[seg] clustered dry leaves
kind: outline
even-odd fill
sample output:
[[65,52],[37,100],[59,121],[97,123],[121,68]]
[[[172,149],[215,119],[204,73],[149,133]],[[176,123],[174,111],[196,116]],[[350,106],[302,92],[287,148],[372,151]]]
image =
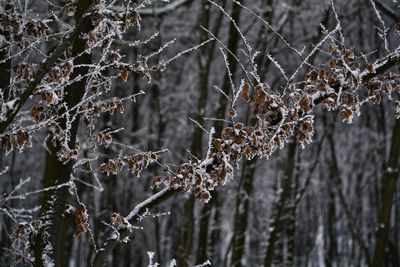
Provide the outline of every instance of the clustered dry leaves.
[[[33,124],[19,128],[19,123],[14,123],[10,125],[8,133],[1,136],[1,145],[7,154],[16,148],[22,151],[26,145],[31,144],[24,136],[29,136],[44,127],[52,127],[52,141],[66,144],[69,140],[69,129],[60,129],[59,125],[61,120],[79,119],[79,117],[67,117],[75,114],[83,117],[87,129],[90,135],[94,127],[94,119],[107,112],[111,113],[124,111],[124,101],[136,101],[135,96],[118,99],[101,100],[101,95],[110,92],[112,81],[115,77],[119,77],[122,81],[127,81],[130,72],[134,72],[139,76],[150,81],[151,77],[150,72],[159,70],[163,68],[162,64],[147,66],[147,58],[140,57],[132,63],[123,62],[123,58],[117,49],[112,49],[111,45],[115,38],[119,39],[129,28],[140,29],[140,16],[134,7],[127,8],[125,12],[119,12],[109,8],[103,8],[101,1],[94,1],[91,10],[90,20],[92,28],[88,33],[82,36],[86,44],[85,54],[90,54],[98,51],[105,54],[96,63],[99,68],[90,70],[90,81],[87,85],[87,99],[85,99],[75,107],[68,107],[64,106],[65,90],[68,85],[81,80],[81,76],[74,77],[72,74],[74,70],[74,58],[64,58],[49,68],[41,81],[32,92],[32,102],[30,110]],[[55,33],[48,25],[52,21],[51,14],[59,12],[73,17],[76,11],[76,1],[66,1],[64,6],[55,6],[48,2],[50,19],[37,19],[25,20],[20,12],[15,7],[12,0],[4,0],[4,11],[0,16],[0,26],[5,37],[5,47],[17,54],[31,49],[29,45],[34,37],[39,42],[52,38]],[[20,105],[17,101],[19,96],[35,79],[41,67],[35,63],[29,64],[23,62],[19,64],[14,64],[12,82],[7,95],[0,94],[0,105],[4,106],[10,110],[5,110],[5,116],[18,107],[10,104],[14,102]],[[78,144],[76,147],[65,147],[61,153],[60,159],[66,163],[70,160],[76,158],[76,152],[80,153]],[[2,121],[7,119],[2,117]]]
[[18,250],[4,249],[3,247],[6,256],[14,256],[14,263],[26,263],[30,262],[28,257],[29,253],[33,251],[34,247],[34,239],[38,232],[43,226],[43,222],[40,220],[33,220],[30,222],[23,222],[19,223],[14,232],[13,235],[15,239],[14,242],[19,245],[20,249]]
[[[165,175],[153,177],[151,187],[156,188],[162,184],[173,189],[181,189],[204,201],[210,201],[211,191],[233,179],[235,169],[243,158],[270,157],[277,149],[283,148],[293,135],[301,146],[312,142],[314,131],[314,118],[312,114],[315,107],[320,104],[328,110],[339,110],[339,114],[343,122],[350,123],[359,115],[361,106],[368,102],[379,104],[385,94],[393,103],[396,117],[400,118],[400,101],[393,98],[393,92],[400,93],[400,80],[398,74],[390,73],[378,76],[363,82],[363,77],[375,73],[380,64],[365,64],[365,71],[355,54],[333,42],[328,48],[328,52],[333,56],[326,68],[308,70],[305,76],[302,89],[293,84],[287,84],[283,94],[276,93],[265,83],[259,83],[253,87],[247,82],[241,88],[241,97],[250,107],[256,119],[250,126],[233,120],[238,115],[234,106],[229,111],[233,125],[224,128],[219,139],[211,135],[210,146],[204,159],[191,158],[173,171],[168,166],[163,169]],[[95,120],[105,113],[124,113],[124,101],[135,101],[135,95],[122,99],[111,99],[101,100],[99,96],[110,92],[113,78],[117,77],[124,82],[128,81],[130,71],[150,82],[152,71],[163,70],[165,66],[160,63],[153,66],[148,66],[148,58],[140,57],[132,63],[124,63],[118,50],[111,49],[110,35],[124,33],[129,27],[140,28],[140,16],[135,9],[130,9],[126,12],[114,12],[107,9],[95,9],[100,5],[100,1],[95,0],[91,21],[93,29],[83,37],[86,41],[86,53],[92,53],[95,49],[106,52],[96,64],[101,66],[100,70],[92,71],[90,81],[87,85],[87,98],[76,107],[67,107],[63,105],[64,90],[68,84],[78,81],[81,77],[71,78],[74,68],[73,59],[65,60],[50,69],[33,93],[30,115],[34,125],[47,126],[51,129],[52,142],[64,144],[57,153],[58,159],[65,163],[78,159],[82,152],[80,147],[86,147],[90,153],[95,153],[98,146],[110,146],[113,141],[112,133],[107,131],[95,132]],[[9,0],[5,4],[4,14],[0,14],[0,25],[4,28],[10,29],[5,37],[7,42],[20,49],[25,49],[25,39],[46,37],[51,33],[47,20],[33,20],[25,22]],[[142,152],[132,155],[121,155],[101,163],[96,170],[107,175],[120,173],[126,167],[133,175],[138,176],[151,164],[158,161],[156,153],[150,152]],[[31,144],[31,133],[41,128],[32,127],[24,129],[17,125],[1,137],[1,146],[7,154],[16,148],[20,151]],[[9,97],[0,101],[9,103],[17,99],[20,89],[26,87],[34,78],[37,73],[37,65],[20,64],[13,67],[14,75]],[[75,147],[69,147],[70,129],[59,127],[59,119],[67,121],[81,116],[89,137],[84,146],[77,141]],[[88,230],[88,213],[84,204],[80,203],[75,216],[76,227],[75,236],[85,234]],[[27,239],[43,226],[39,219],[28,224],[20,224],[15,232],[15,239]],[[111,225],[117,229],[130,227],[129,222],[118,213],[112,213]],[[68,0],[62,9],[71,17],[76,12],[74,2]],[[367,88],[367,93],[360,90],[362,85]],[[50,4],[49,11],[54,12],[55,7]],[[113,75],[105,75],[109,70]],[[18,255],[20,262],[23,257]]]
[[2,148],[5,152],[6,155],[13,150],[14,146],[15,147],[21,152],[25,147],[29,147],[31,144],[31,137],[29,133],[28,132],[18,131],[17,133],[9,135],[5,135],[1,138],[1,142]]
[[131,173],[139,178],[141,172],[148,167],[148,165],[156,161],[157,161],[157,155],[152,152],[144,152],[142,153],[138,153],[131,156],[122,156],[122,155],[118,157],[113,159],[109,159],[106,163],[102,163],[100,166],[99,171],[108,175],[110,174],[117,174],[122,171],[123,167],[126,166]]
[[[240,160],[244,157],[251,159],[256,156],[269,158],[277,149],[283,148],[291,136],[295,136],[298,142],[303,148],[305,144],[311,143],[314,132],[314,118],[312,114],[315,107],[321,103],[323,107],[329,110],[339,110],[339,115],[344,123],[352,123],[355,116],[359,116],[361,106],[366,103],[379,104],[384,94],[393,102],[395,109],[395,115],[398,119],[400,115],[400,102],[394,99],[393,92],[400,93],[400,79],[398,74],[389,73],[375,77],[365,82],[363,78],[369,74],[375,74],[375,68],[380,65],[367,64],[365,72],[361,68],[361,64],[352,52],[335,44],[331,44],[328,49],[333,58],[329,63],[327,68],[312,69],[306,73],[304,81],[304,88],[298,88],[294,85],[290,84],[286,86],[284,94],[275,94],[266,84],[262,83],[253,88],[248,84],[244,84],[241,88],[241,95],[244,101],[250,104],[257,119],[254,125],[246,126],[239,122],[230,127],[224,128],[220,138],[212,138],[212,147],[208,148],[213,152],[208,154],[204,160],[192,160],[179,166],[177,174],[173,176],[158,176],[153,178],[153,188],[162,184],[191,193],[197,198],[208,201],[215,187],[232,179],[234,166],[238,166]],[[236,111],[232,107],[230,113],[232,118],[236,116]],[[367,95],[360,89],[362,84],[367,88]]]

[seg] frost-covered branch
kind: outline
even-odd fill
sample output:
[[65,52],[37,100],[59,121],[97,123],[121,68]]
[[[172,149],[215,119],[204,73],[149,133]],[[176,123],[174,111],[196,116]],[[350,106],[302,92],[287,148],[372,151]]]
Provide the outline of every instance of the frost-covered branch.
[[39,84],[41,83],[43,78],[48,72],[55,64],[59,58],[71,44],[74,39],[78,36],[81,31],[81,27],[77,27],[71,35],[70,37],[63,41],[61,45],[57,46],[52,54],[48,58],[45,62],[41,64],[35,76],[33,81],[29,84],[27,88],[18,98],[13,106],[5,116],[6,118],[5,120],[0,122],[0,134],[3,134],[7,129],[9,125],[13,122],[15,117],[19,112],[25,103]]
[[184,4],[189,2],[189,0],[174,0],[173,2],[161,7],[155,7],[141,8],[137,9],[140,15],[145,16],[158,16],[166,14],[174,11],[178,8]]
[[[135,224],[139,221],[141,217],[146,211],[151,209],[162,203],[180,191],[180,190],[168,187],[153,195],[134,207],[134,208],[124,219],[131,224]],[[130,236],[132,230],[131,225],[127,225],[127,226],[120,229],[118,235],[115,235],[115,233],[111,233],[103,244],[97,251],[92,264],[93,267],[101,267],[105,265],[108,256],[119,242]]]

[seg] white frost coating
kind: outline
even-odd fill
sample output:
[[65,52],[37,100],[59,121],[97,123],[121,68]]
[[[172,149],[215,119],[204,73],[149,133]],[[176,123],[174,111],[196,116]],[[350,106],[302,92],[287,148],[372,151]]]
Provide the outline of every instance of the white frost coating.
[[18,98],[14,98],[16,99],[1,104],[0,117],[0,121],[6,121],[7,119],[7,112],[16,108],[17,102],[20,99]]
[[312,96],[312,98],[311,96],[313,102],[318,99],[326,95],[334,94],[335,92],[335,90],[331,87],[328,85],[325,86],[326,92],[322,93],[324,92],[319,91],[315,92]]
[[[400,46],[398,46],[393,53],[389,54],[383,61],[379,62],[379,61],[373,64],[372,67],[375,73],[375,70],[380,68],[386,64],[387,64],[389,60],[393,57],[399,57],[400,55]],[[360,80],[361,80],[370,73],[368,69],[367,69],[360,73],[359,76]]]
[[3,199],[0,200],[2,201],[7,201],[15,199],[24,199],[29,196],[44,192],[52,190],[56,190],[61,188],[64,187],[70,187],[72,182],[70,180],[69,182],[63,183],[56,186],[47,187],[39,190],[32,191],[18,195],[10,195],[7,197]]
[[130,220],[139,213],[140,209],[153,202],[160,197],[165,194],[171,189],[168,188],[166,188],[148,198],[144,201],[137,205],[125,218],[125,219],[129,221]]
[[284,70],[278,62],[268,53],[266,54],[268,58],[275,66],[281,73],[287,82],[288,78],[286,75]]
[[9,168],[9,166],[5,166],[3,170],[0,171],[0,176],[3,175],[8,172]]
[[[234,95],[234,98],[232,102],[232,107],[235,107],[235,105],[239,97],[239,96],[243,90],[243,89],[246,84],[244,79],[241,79],[241,83],[239,87],[239,88]],[[237,116],[236,114],[232,117],[236,117]]]
[[119,236],[117,232],[115,230],[108,239],[111,240],[118,240],[119,238]]
[[153,263],[154,255],[156,253],[148,251],[147,254],[149,258],[149,262],[148,267],[151,267],[158,266],[157,262],[156,264]]
[[386,51],[390,53],[389,46],[387,38],[387,34],[388,30],[383,19],[382,18],[379,11],[378,10],[375,4],[374,0],[370,0],[370,2],[374,10],[379,21],[382,25],[382,29],[378,29],[382,31],[382,38],[384,42],[384,46]]
[[220,52],[222,53],[224,60],[225,65],[228,75],[228,76],[232,91],[232,95],[235,95],[235,86],[233,82],[232,76],[233,76],[230,70],[230,65],[226,54],[224,53],[222,48],[220,48]]
[[386,170],[387,173],[390,174],[394,174],[398,172],[400,170],[396,169],[393,168],[389,167],[388,167]]
[[[173,11],[181,5],[189,1],[187,0],[177,0],[167,5],[162,7],[152,8],[143,8],[144,6],[138,8],[137,10],[139,14],[144,15],[158,15],[156,16]],[[169,1],[163,0],[163,2],[171,2]],[[150,3],[151,5],[151,1],[149,1]]]
[[18,98],[15,99],[10,101],[9,100],[6,104],[5,102],[6,107],[10,110],[13,110],[15,107],[16,102],[20,99]]
[[176,267],[177,265],[176,260],[174,259],[172,259],[168,267]]
[[[148,263],[147,267],[156,267],[160,266],[160,264],[156,262],[154,262],[154,258],[155,254],[154,252],[148,251],[147,254],[149,259],[149,263]],[[172,259],[168,265],[168,267],[176,267],[177,265],[177,263],[175,259]],[[205,266],[207,265],[198,265],[196,266],[193,267],[200,267]]]
[[340,31],[340,24],[337,24],[334,30],[333,30],[327,34],[326,35],[317,45],[315,45],[313,49],[302,62],[289,79],[288,82],[292,81],[304,65],[305,64],[306,64],[313,54],[314,55],[320,48],[335,32]]
[[55,265],[54,260],[51,258],[50,258],[48,254],[52,254],[51,253],[53,249],[51,244],[49,243],[51,242],[47,242],[47,243],[43,251],[42,258],[44,266],[49,267],[54,267]]
[[197,45],[187,49],[178,53],[173,57],[167,60],[160,62],[160,64],[163,64],[165,66],[169,64],[171,62],[183,55],[198,49],[199,48],[203,46],[209,42],[214,40],[214,38],[210,38]]
[[233,0],[234,4],[235,3],[246,10],[251,14],[258,19],[271,30],[274,34],[278,36],[279,39],[291,50],[297,54],[301,57],[302,57],[302,51],[298,51],[297,49],[290,45],[288,41],[286,41],[280,33],[276,30],[265,20],[250,9],[238,1],[237,0]]
[[210,260],[207,260],[207,261],[201,264],[193,266],[196,267],[200,267],[211,266],[211,264]]
[[210,130],[209,136],[208,149],[206,156],[207,154],[207,158],[209,158],[212,154],[212,150],[211,152],[212,146],[213,136],[215,133],[215,129],[213,126]]
[[252,48],[248,42],[246,38],[242,32],[240,28],[237,24],[235,20],[226,12],[226,10],[215,2],[210,0],[208,0],[208,2],[220,9],[221,13],[222,11],[226,17],[231,21],[234,26],[236,30],[239,34],[242,40],[246,47],[249,58],[251,55]]

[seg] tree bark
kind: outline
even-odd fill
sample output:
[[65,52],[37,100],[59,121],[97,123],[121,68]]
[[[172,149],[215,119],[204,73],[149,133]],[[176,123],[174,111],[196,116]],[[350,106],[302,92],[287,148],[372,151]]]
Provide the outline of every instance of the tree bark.
[[295,159],[297,143],[293,141],[288,144],[288,157],[286,173],[283,179],[282,183],[282,187],[273,215],[271,219],[269,230],[270,230],[270,234],[268,239],[268,243],[264,260],[264,267],[271,267],[274,257],[274,251],[275,245],[279,238],[279,236],[282,231],[281,217],[282,217],[285,207],[285,205],[291,194],[295,165]]
[[[234,54],[237,52],[240,38],[240,35],[233,23],[231,23],[229,30],[227,49]],[[219,102],[219,106],[216,113],[216,118],[221,119],[225,119],[225,115],[228,103],[228,101],[224,95],[220,93]],[[235,21],[237,25],[240,25],[240,16],[242,8],[238,4],[232,3],[232,10],[230,16]],[[238,64],[234,57],[231,53],[227,53],[227,61],[230,68],[230,72],[234,75],[236,71]],[[230,95],[230,90],[231,88],[229,74],[230,73],[226,72],[224,78],[222,86],[222,90],[226,95]],[[223,129],[224,125],[223,121],[216,121],[215,125],[215,129],[216,133],[221,133]]]
[[399,172],[398,168],[398,164],[400,152],[400,120],[396,120],[393,130],[390,151],[386,169],[384,177],[384,190],[382,198],[382,205],[380,211],[376,235],[376,240],[373,259],[371,267],[379,267],[383,266],[384,261],[385,257],[385,250],[387,246],[388,242],[388,234],[390,227],[390,220],[392,211],[394,195],[395,195],[398,176]]
[[[220,264],[221,260],[214,249],[218,245],[220,238],[220,231],[221,227],[220,222],[221,217],[220,214],[221,203],[220,198],[217,191],[215,191],[212,196],[213,200],[212,201],[214,213],[212,220],[212,229],[210,237],[210,256],[212,257],[213,263],[217,266]],[[216,112],[216,118],[223,120],[217,120],[214,124],[215,132],[221,134],[225,123],[223,121],[226,117],[226,110],[228,105],[228,101],[225,96],[221,94],[218,101],[218,108]],[[227,46],[228,50],[235,54],[236,54],[239,44],[240,36],[232,22],[230,23]],[[240,25],[240,19],[241,9],[238,5],[233,3],[231,12],[230,17],[235,21],[237,25]],[[222,90],[226,95],[230,95],[230,84],[229,75],[226,71],[222,85]],[[231,53],[228,53],[227,58],[228,63],[230,67],[230,72],[233,74],[237,71],[237,63],[235,59]]]
[[250,198],[253,187],[253,180],[257,162],[257,158],[253,158],[252,160],[246,162],[243,167],[240,182],[237,196],[235,213],[234,226],[234,232],[232,249],[231,266],[236,267],[242,267],[241,261],[244,255],[245,250],[245,246],[246,232],[248,221],[249,206]]
[[[69,223],[64,214],[65,208],[69,195],[69,190],[66,186],[58,189],[44,192],[41,211],[41,219],[44,220],[44,228],[37,237],[35,245],[35,266],[45,266],[43,255],[51,254],[51,256],[54,260],[55,266],[68,266],[70,238],[67,234],[69,229]],[[68,182],[72,171],[73,161],[70,161],[66,164],[59,161],[56,154],[62,146],[59,142],[55,145],[48,141],[47,146],[50,152],[46,152],[46,164],[43,182],[43,188],[54,186]],[[85,92],[86,78],[85,78],[66,87],[64,102],[69,109],[80,102]],[[80,21],[84,13],[91,4],[91,0],[79,0],[77,4],[77,9],[75,17],[76,21]],[[69,148],[75,148],[76,138],[79,122],[79,116],[78,114],[72,124],[71,122]],[[86,41],[77,36],[72,45],[72,55],[76,56],[85,50]],[[87,54],[82,54],[74,60],[74,65],[81,64],[90,64],[91,60],[91,55]],[[84,67],[74,70],[72,76],[72,80],[79,75],[85,75],[88,71],[88,67]],[[84,19],[83,33],[89,32],[92,27],[89,18]],[[65,116],[58,121],[59,126],[64,130],[67,126],[67,122]],[[48,140],[52,140],[50,135]]]
[[[209,237],[209,227],[210,219],[214,205],[217,201],[217,191],[212,192],[212,199],[209,203],[205,204],[201,207],[200,213],[200,217],[198,239],[198,243],[195,263],[200,264],[204,263],[208,259]],[[208,49],[205,47],[201,49],[200,55],[198,59],[200,71],[200,85],[201,91],[208,90],[204,88],[208,88],[209,74],[210,72],[216,45],[217,43],[213,41]],[[209,7],[203,11],[202,19],[202,23],[207,29],[210,22],[210,4],[207,0],[203,0],[203,6]],[[219,15],[216,19],[213,29],[213,33],[217,36],[219,34],[223,17],[223,13],[219,11]],[[205,41],[208,37],[206,32],[202,30],[201,35],[201,42]],[[206,64],[202,64],[202,57],[207,55],[207,60]],[[221,7],[225,8],[226,6],[227,0],[224,0]]]
[[[359,245],[367,263],[370,264],[370,256],[368,248],[365,243],[359,231],[357,231],[352,214],[350,208],[347,203],[345,196],[342,191],[342,181],[334,144],[333,130],[328,133],[328,139],[331,155],[331,160],[332,172],[330,175],[331,182],[335,190],[341,207],[345,215],[347,222],[347,227],[349,231],[354,242]],[[336,266],[335,265],[334,259],[337,258],[337,245],[335,241],[334,247],[334,254],[331,255],[331,262],[333,262],[332,266]],[[331,220],[328,224],[333,225]],[[334,202],[334,194],[332,197]],[[330,243],[333,243],[332,239]],[[333,238],[333,236],[329,238]]]
[[[182,229],[178,250],[178,266],[186,267],[189,266],[189,256],[192,249],[194,234],[194,219],[195,199],[193,196],[189,196],[184,205],[184,223]],[[206,47],[202,47],[200,51],[198,63],[199,67],[199,94],[197,104],[195,119],[201,126],[204,122],[203,119],[208,97],[208,86],[210,67],[211,62],[208,57],[208,61],[204,63],[204,58],[207,53],[205,52]],[[202,158],[202,144],[203,131],[200,127],[196,127],[193,132],[191,146],[191,153],[198,158]],[[203,3],[201,19],[202,23],[205,27],[208,27],[210,14],[210,4],[206,1],[202,1]],[[205,242],[199,240],[200,251],[201,255],[197,257],[204,257],[205,249]],[[200,37],[200,41],[203,42],[207,39],[206,33],[202,31]],[[199,239],[203,239],[205,237],[200,236]],[[207,234],[205,233],[207,240]],[[202,231],[204,231],[203,227]]]

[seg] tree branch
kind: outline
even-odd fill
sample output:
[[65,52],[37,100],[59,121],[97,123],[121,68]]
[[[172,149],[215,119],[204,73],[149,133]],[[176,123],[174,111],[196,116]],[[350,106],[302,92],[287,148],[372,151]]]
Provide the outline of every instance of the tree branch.
[[[141,217],[147,210],[157,206],[158,205],[171,197],[180,191],[179,189],[166,188],[142,202],[135,207],[125,218],[127,220],[132,224],[136,224],[140,221]],[[92,267],[100,267],[104,265],[106,261],[107,257],[121,240],[129,236],[131,233],[129,228],[126,228],[118,231],[119,238],[109,238],[97,252],[93,261]],[[375,72],[371,73],[367,70],[363,71],[360,75],[360,81],[364,84],[373,78],[383,73],[387,70],[399,63],[399,54],[396,52],[388,56],[383,60],[379,60],[374,63],[374,68]],[[330,93],[325,95],[320,95],[315,97],[313,102],[316,106],[321,103],[326,99],[332,95]]]
[[375,1],[375,4],[383,13],[394,21],[394,23],[396,23],[400,22],[400,16],[399,16],[395,13],[388,7],[386,5],[379,1]]
[[12,122],[13,122],[16,116],[20,111],[26,102],[33,93],[37,86],[41,83],[43,78],[54,66],[57,61],[63,53],[72,43],[74,39],[78,37],[82,29],[83,25],[83,19],[81,19],[77,26],[68,38],[55,48],[53,53],[48,57],[46,61],[41,64],[40,65],[36,74],[33,81],[29,84],[27,88],[17,99],[15,108],[8,111],[6,115],[7,120],[0,122],[0,135],[4,133]]
[[[153,195],[137,205],[135,207],[125,218],[127,220],[132,224],[136,224],[141,220],[141,216],[148,210],[153,208],[157,206],[168,199],[173,196],[181,190],[178,189],[166,188]],[[129,228],[124,228],[119,231],[119,238],[110,238],[110,237],[106,240],[101,248],[97,250],[96,254],[93,260],[92,267],[99,267],[104,266],[107,258],[118,243],[126,237],[130,236],[131,232]]]
[[[399,52],[395,52],[387,56],[381,63],[381,60],[378,60],[373,64],[374,68],[374,72],[370,72],[370,71],[366,69],[362,72],[361,73],[359,79],[360,77],[361,84],[365,84],[372,79],[384,73],[388,70],[396,65],[400,65],[400,56]],[[334,94],[317,95],[320,93],[318,91],[314,96],[313,100],[314,106],[318,105],[328,98],[334,95]]]
[[360,78],[363,84],[367,82],[373,78],[384,73],[384,72],[393,67],[400,64],[400,55],[398,50],[395,50],[398,52],[395,52],[389,55],[385,58],[383,62],[379,62],[380,60],[376,61],[374,64],[374,72],[369,72],[368,70],[364,70],[360,75]]
[[145,16],[159,16],[173,11],[182,5],[189,2],[191,0],[177,0],[175,1],[162,7],[158,7],[138,9],[137,11],[140,15]]

